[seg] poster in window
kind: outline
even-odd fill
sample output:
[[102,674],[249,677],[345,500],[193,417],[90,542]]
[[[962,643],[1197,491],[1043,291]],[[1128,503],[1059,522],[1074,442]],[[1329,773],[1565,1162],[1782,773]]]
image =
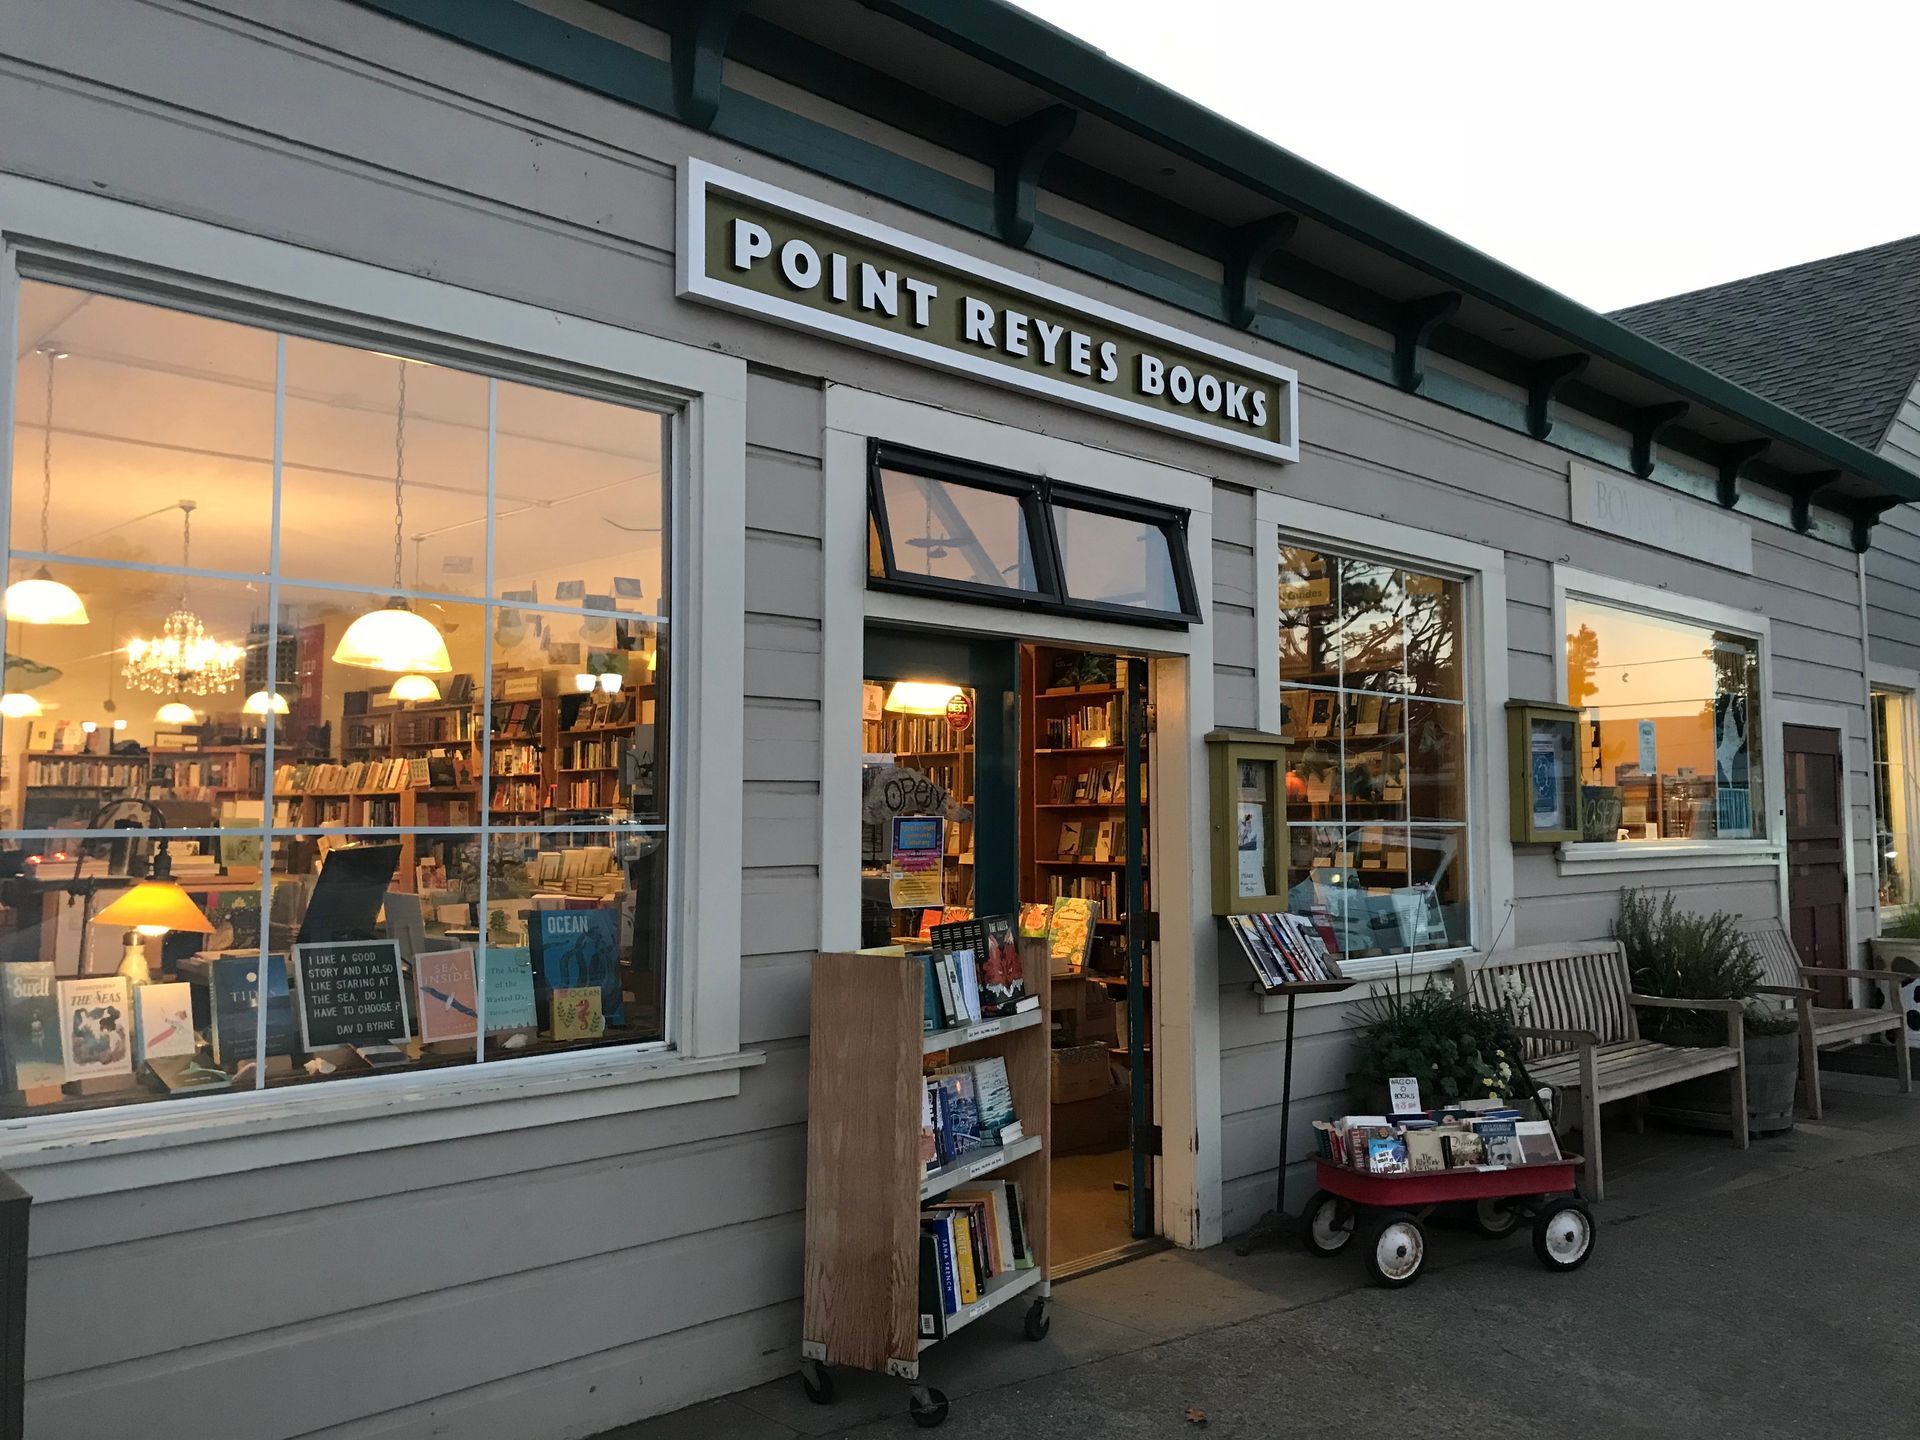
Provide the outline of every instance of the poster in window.
[[1238,766],[1238,793],[1236,843],[1237,867],[1237,895],[1241,898],[1256,898],[1274,893],[1268,870],[1268,826],[1270,764],[1254,761],[1239,761]]
[[1561,831],[1569,828],[1566,812],[1567,784],[1566,780],[1567,758],[1562,740],[1564,727],[1536,722],[1531,728],[1529,766],[1532,823],[1535,831]]
[[898,816],[892,820],[892,854],[889,864],[889,896],[892,909],[906,909],[940,904],[943,898],[944,820],[941,816]]
[[1751,748],[1747,697],[1736,694],[1719,694],[1714,699],[1714,739],[1717,833],[1722,838],[1751,838],[1753,833],[1751,803]]

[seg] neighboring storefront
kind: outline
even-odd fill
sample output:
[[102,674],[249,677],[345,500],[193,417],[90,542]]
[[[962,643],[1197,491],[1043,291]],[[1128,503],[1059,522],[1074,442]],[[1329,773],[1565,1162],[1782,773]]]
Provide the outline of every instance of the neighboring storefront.
[[[1281,1023],[1213,917],[1205,735],[1223,726],[1288,737],[1272,842],[1292,905],[1331,913],[1349,974],[1391,983],[1494,948],[1605,935],[1621,885],[1670,886],[1692,904],[1779,915],[1810,754],[1836,758],[1844,936],[1874,907],[1857,558],[1881,505],[1920,491],[1886,463],[1547,293],[999,5],[824,7],[779,22],[720,6],[674,30],[588,3],[153,5],[27,6],[9,28],[0,321],[10,333],[10,598],[4,716],[8,1092],[0,1103],[0,1165],[35,1195],[26,1394],[30,1434],[583,1435],[779,1374],[798,1358],[810,961],[903,923],[872,835],[896,782],[955,802],[913,894],[984,912],[1071,896],[1093,906],[1054,1114],[1077,1137],[1054,1243],[1084,1261],[1148,1238],[1211,1246],[1266,1207],[1278,1164]],[[1603,823],[1564,845],[1514,844],[1505,709],[1515,699],[1579,707],[1577,761]],[[1351,998],[1303,1005],[1297,1108],[1343,1092]]]

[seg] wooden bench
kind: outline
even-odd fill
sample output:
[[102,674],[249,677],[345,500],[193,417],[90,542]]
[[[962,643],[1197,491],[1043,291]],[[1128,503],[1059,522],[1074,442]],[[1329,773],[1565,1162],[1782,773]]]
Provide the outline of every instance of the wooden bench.
[[[1900,985],[1910,978],[1888,970],[1809,967],[1802,964],[1788,934],[1779,920],[1766,920],[1742,926],[1762,966],[1761,993],[1779,998],[1797,1013],[1800,1028],[1801,1068],[1804,1100],[1811,1118],[1822,1119],[1824,1111],[1818,1063],[1818,1049],[1843,1044],[1892,1031],[1901,1093],[1912,1092],[1911,1058],[1906,1041],[1904,1014],[1896,1002]],[[1810,979],[1873,979],[1887,986],[1895,1001],[1886,1009],[1821,1007],[1817,1003]]]
[[[1743,1150],[1748,1144],[1742,1003],[1734,1000],[1668,999],[1633,994],[1624,947],[1612,940],[1531,947],[1499,952],[1477,963],[1456,965],[1456,985],[1484,1007],[1505,1008],[1509,1003],[1503,987],[1518,983],[1530,994],[1524,1003],[1511,1007],[1530,1079],[1564,1094],[1577,1091],[1586,1164],[1583,1188],[1591,1200],[1604,1195],[1600,1107],[1702,1076],[1728,1071],[1735,1145]],[[1642,1007],[1724,1012],[1730,1041],[1726,1046],[1681,1047],[1641,1038],[1636,1011]]]

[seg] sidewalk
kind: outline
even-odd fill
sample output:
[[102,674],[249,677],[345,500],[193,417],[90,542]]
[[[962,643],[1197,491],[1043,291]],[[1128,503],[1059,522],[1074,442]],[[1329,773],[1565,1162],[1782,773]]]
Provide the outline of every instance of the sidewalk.
[[[924,1375],[952,1401],[948,1440],[1009,1436],[1533,1435],[1886,1435],[1892,1416],[1912,1413],[1908,1375],[1920,1325],[1907,1285],[1920,1262],[1920,1228],[1912,1223],[1920,1181],[1920,1097],[1900,1097],[1886,1079],[1828,1073],[1828,1119],[1737,1152],[1721,1137],[1608,1129],[1608,1189],[1593,1261],[1569,1277],[1539,1268],[1525,1235],[1488,1243],[1466,1228],[1435,1224],[1424,1277],[1401,1293],[1370,1288],[1358,1255],[1316,1261],[1293,1243],[1239,1260],[1226,1246],[1201,1254],[1167,1252],[1056,1287],[1051,1335],[1037,1345],[1021,1338],[1019,1306],[989,1318],[930,1353]],[[603,1440],[752,1440],[912,1434],[903,1382],[838,1370],[836,1404],[812,1406],[793,1377],[614,1432]]]

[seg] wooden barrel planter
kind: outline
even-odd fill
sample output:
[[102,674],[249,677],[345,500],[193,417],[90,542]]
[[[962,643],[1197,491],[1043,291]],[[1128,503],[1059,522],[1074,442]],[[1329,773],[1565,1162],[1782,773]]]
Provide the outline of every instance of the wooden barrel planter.
[[[1745,1040],[1747,1101],[1750,1134],[1774,1134],[1792,1130],[1799,1068],[1799,1039],[1796,1032],[1779,1035],[1748,1035]],[[1732,1130],[1727,1075],[1719,1074],[1690,1080],[1662,1089],[1650,1097],[1646,1113],[1684,1127],[1731,1134]]]

